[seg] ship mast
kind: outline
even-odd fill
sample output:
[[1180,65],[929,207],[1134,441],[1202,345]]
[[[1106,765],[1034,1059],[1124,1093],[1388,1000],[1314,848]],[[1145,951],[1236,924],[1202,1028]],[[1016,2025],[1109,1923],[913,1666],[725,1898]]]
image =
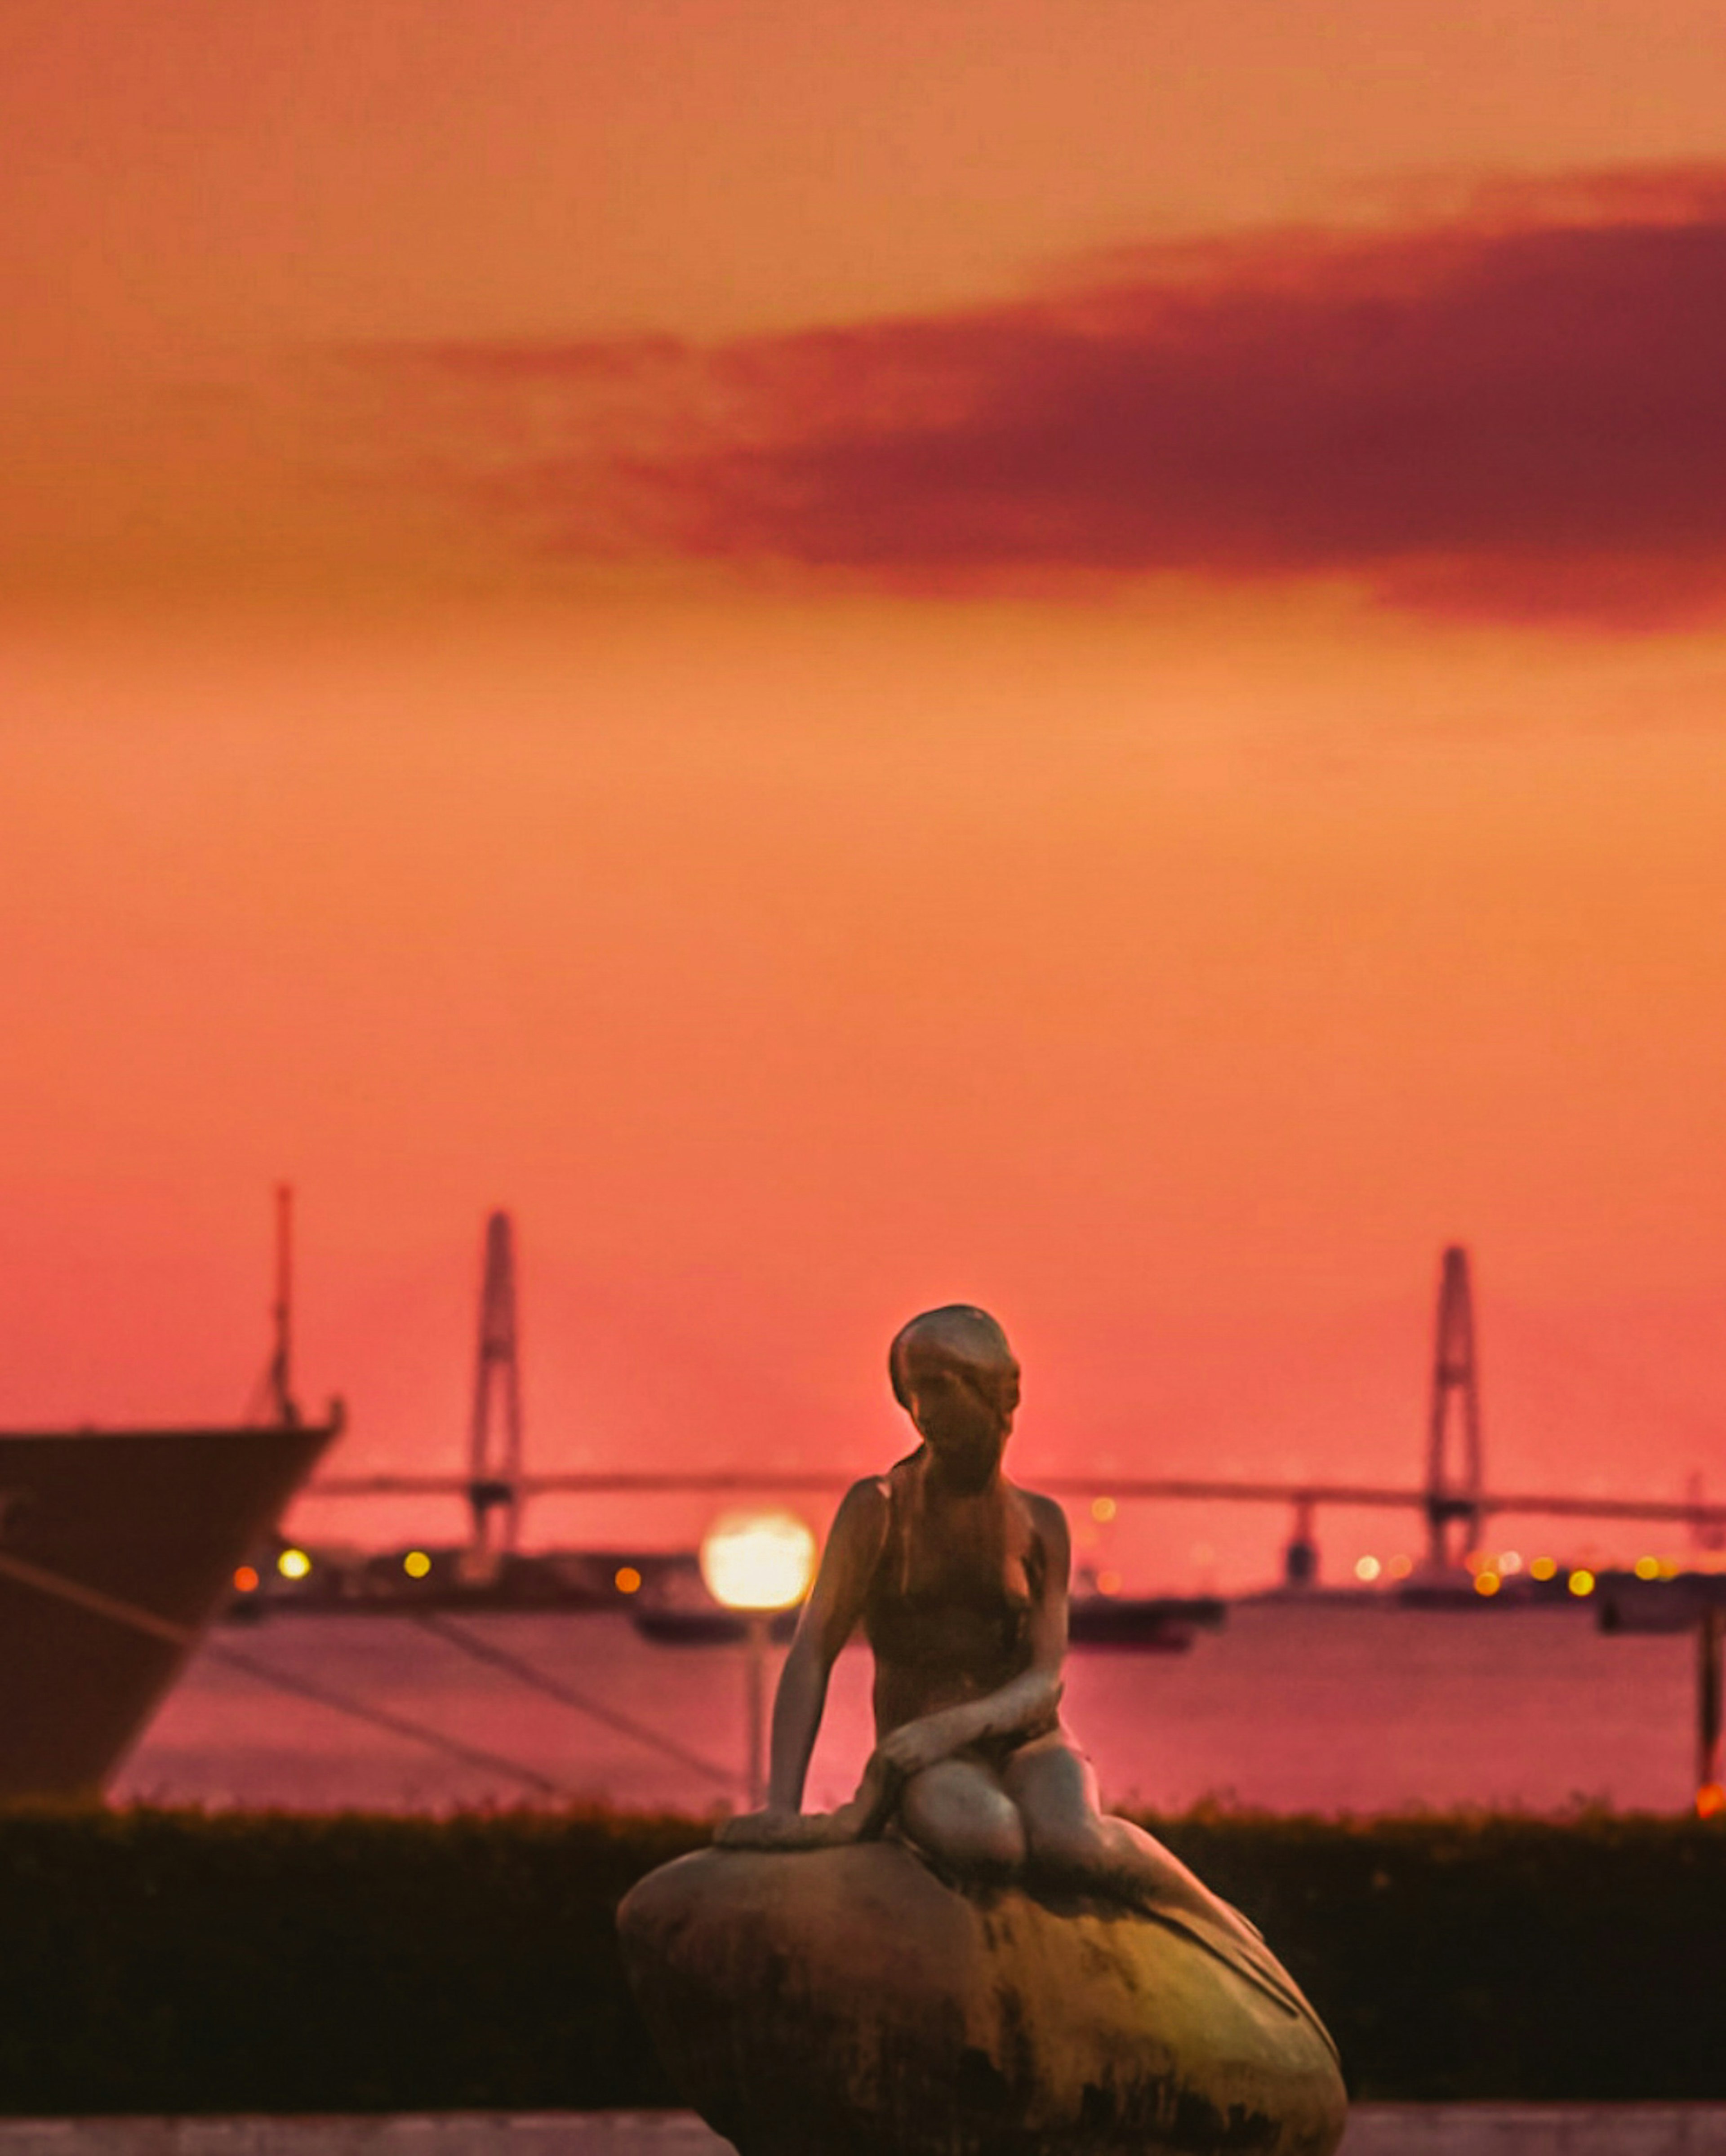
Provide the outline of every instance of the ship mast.
[[275,1346],[254,1397],[252,1413],[266,1410],[284,1427],[298,1427],[303,1419],[292,1389],[292,1186],[281,1183],[275,1188],[275,1294],[271,1312]]

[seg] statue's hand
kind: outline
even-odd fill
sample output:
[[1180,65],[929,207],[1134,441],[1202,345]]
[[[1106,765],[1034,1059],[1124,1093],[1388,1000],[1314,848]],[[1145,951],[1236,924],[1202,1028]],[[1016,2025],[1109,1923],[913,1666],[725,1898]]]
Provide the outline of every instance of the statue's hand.
[[734,1816],[721,1825],[714,1838],[718,1845],[741,1848],[767,1848],[783,1846],[796,1835],[804,1821],[802,1814],[770,1807]]
[[891,1776],[901,1782],[943,1761],[960,1748],[963,1738],[937,1716],[931,1716],[902,1725],[881,1741],[873,1757]]
[[736,1816],[722,1824],[715,1835],[716,1845],[734,1849],[794,1851],[830,1847],[858,1840],[860,1822],[852,1815],[855,1806],[849,1805],[837,1811],[809,1814],[770,1808]]

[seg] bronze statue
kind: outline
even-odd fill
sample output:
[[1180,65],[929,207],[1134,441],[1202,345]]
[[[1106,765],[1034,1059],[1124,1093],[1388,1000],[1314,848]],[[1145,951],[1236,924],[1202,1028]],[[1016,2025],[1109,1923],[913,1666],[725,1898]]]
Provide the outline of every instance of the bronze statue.
[[[937,1868],[963,1877],[1020,1878],[1118,1898],[1191,1933],[1292,2009],[1312,2011],[1251,1924],[1143,1830],[1100,1812],[1094,1773],[1060,1719],[1071,1541],[1057,1502],[1018,1488],[1002,1474],[1002,1457],[1020,1399],[1020,1370],[1000,1326],[983,1310],[956,1304],[917,1316],[894,1338],[888,1362],[892,1388],[922,1442],[886,1476],[855,1483],[842,1502],[778,1689],[768,1809],[728,1822],[718,1840],[732,1847],[804,1849],[900,1834]],[[832,1814],[802,1815],[800,1799],[834,1661],[860,1621],[874,1655],[876,1744],[855,1797]]]
[[[1068,1530],[1059,1504],[1009,1482],[1001,1464],[1020,1396],[1020,1371],[1000,1327],[984,1311],[958,1304],[915,1317],[891,1343],[891,1383],[921,1442],[885,1476],[855,1483],[842,1502],[777,1691],[768,1804],[722,1827],[718,1846],[650,1874],[619,1910],[626,1959],[650,2025],[691,2102],[747,2156],[827,2156],[845,2149],[912,2156],[1254,2149],[1269,2156],[1330,2156],[1345,2108],[1334,2046],[1310,2005],[1254,1928],[1149,1835],[1100,1810],[1092,1770],[1059,1717],[1067,1626]],[[874,1652],[876,1745],[854,1799],[830,1814],[799,1809],[833,1662],[860,1624]]]

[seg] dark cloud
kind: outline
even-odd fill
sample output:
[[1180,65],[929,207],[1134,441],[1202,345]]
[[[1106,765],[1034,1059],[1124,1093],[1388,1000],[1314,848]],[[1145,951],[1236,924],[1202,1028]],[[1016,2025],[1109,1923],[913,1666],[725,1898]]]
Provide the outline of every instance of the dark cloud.
[[993,307],[691,350],[670,344],[444,348],[424,358],[512,418],[484,490],[551,543],[579,550],[624,547],[948,592],[1040,580],[1084,585],[1170,572],[1241,579],[1346,575],[1395,604],[1453,614],[1667,624],[1708,614],[1726,601],[1726,171],[1636,177],[1482,197],[1467,215],[1398,232],[1304,234],[1112,257],[1036,296]]

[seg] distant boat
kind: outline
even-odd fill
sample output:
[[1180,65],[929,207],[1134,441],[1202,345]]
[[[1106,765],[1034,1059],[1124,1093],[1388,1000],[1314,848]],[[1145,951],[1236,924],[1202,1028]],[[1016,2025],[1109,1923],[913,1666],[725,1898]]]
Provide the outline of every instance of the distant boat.
[[342,1424],[339,1406],[321,1425],[290,1419],[231,1428],[0,1434],[0,1799],[95,1795],[103,1789],[232,1589],[235,1570],[265,1537]]
[[1484,1610],[1493,1606],[1514,1607],[1526,1606],[1528,1599],[1524,1594],[1487,1598],[1477,1592],[1471,1578],[1465,1573],[1460,1577],[1414,1577],[1394,1590],[1394,1602],[1402,1608],[1423,1610]]
[[[1069,1604],[1069,1637],[1074,1645],[1136,1651],[1182,1652],[1190,1648],[1197,1629],[1219,1629],[1226,1620],[1226,1604],[1219,1598],[1124,1598],[1081,1590]],[[642,1635],[661,1645],[697,1645],[741,1643],[748,1636],[748,1620],[719,1606],[707,1594],[691,1560],[673,1569],[669,1567],[630,1607],[631,1619]],[[788,1641],[796,1628],[797,1609],[777,1613],[770,1621],[770,1636],[778,1643]]]
[[1226,1620],[1226,1604],[1219,1597],[1175,1598],[1130,1598],[1098,1594],[1076,1594],[1069,1607],[1069,1637],[1074,1646],[1169,1653],[1189,1650],[1197,1630],[1220,1630]]
[[[707,1610],[643,1607],[631,1610],[632,1621],[643,1637],[660,1645],[695,1645],[741,1644],[749,1636],[749,1620],[717,1605]],[[768,1635],[776,1644],[788,1644],[795,1631],[799,1611],[794,1609],[771,1614],[768,1620]]]

